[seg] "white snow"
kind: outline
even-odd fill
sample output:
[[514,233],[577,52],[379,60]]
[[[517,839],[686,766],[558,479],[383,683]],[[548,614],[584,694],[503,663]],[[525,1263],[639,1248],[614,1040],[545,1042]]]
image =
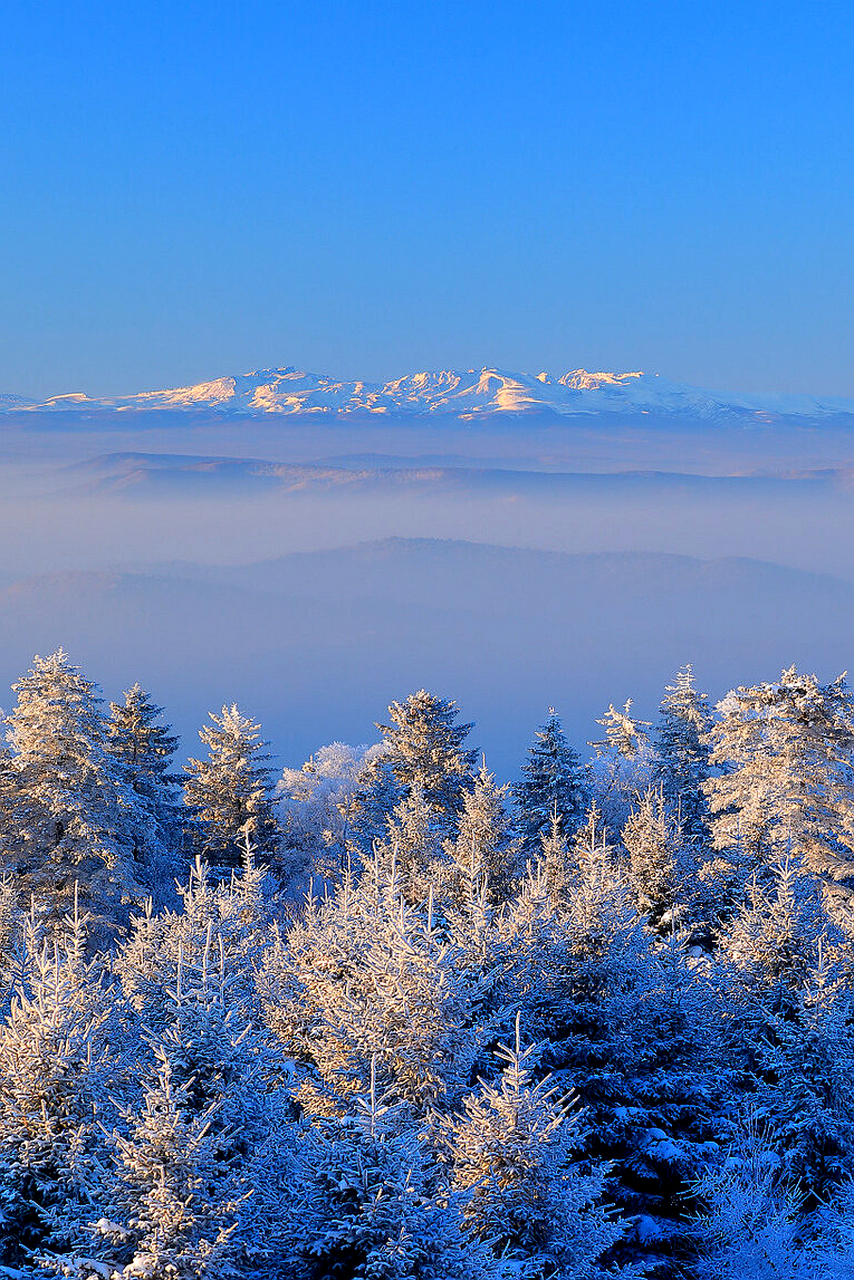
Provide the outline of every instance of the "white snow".
[[416,372],[384,383],[337,380],[288,366],[223,377],[196,385],[108,397],[91,397],[79,392],[55,396],[39,403],[12,396],[0,396],[0,413],[12,411],[119,410],[206,410],[230,416],[309,413],[422,415],[447,414],[463,420],[499,413],[547,413],[567,417],[612,414],[634,417],[643,414],[688,420],[766,424],[782,419],[823,419],[839,415],[854,415],[854,400],[775,394],[738,394],[705,390],[642,371],[618,372],[572,370],[556,377],[544,371],[536,375],[492,368]]

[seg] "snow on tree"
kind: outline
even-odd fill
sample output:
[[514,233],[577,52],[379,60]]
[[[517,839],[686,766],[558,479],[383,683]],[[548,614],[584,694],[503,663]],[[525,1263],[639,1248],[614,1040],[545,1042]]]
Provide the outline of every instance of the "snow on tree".
[[119,1248],[111,1257],[126,1267],[122,1274],[150,1276],[154,1280],[178,1276],[230,1276],[232,1254],[242,1243],[248,1224],[241,1210],[247,1206],[256,1154],[264,1145],[271,1124],[281,1123],[281,1109],[268,1102],[267,1089],[282,1072],[272,1051],[272,1040],[255,1028],[249,1000],[222,940],[215,946],[210,920],[200,956],[188,962],[180,948],[173,982],[163,984],[156,1028],[141,1033],[147,1051],[140,1068],[143,1084],[142,1105],[124,1110],[123,1123],[113,1131],[114,1167],[101,1192],[100,1213],[105,1224],[102,1234]]
[[385,739],[371,754],[357,774],[356,783],[347,803],[347,822],[353,843],[358,853],[363,857],[369,857],[375,841],[383,837],[394,810],[406,796],[406,789],[397,782],[387,743]]
[[389,817],[382,838],[375,842],[373,854],[368,866],[378,857],[388,867],[394,866],[400,881],[401,890],[409,903],[415,905],[425,903],[435,887],[439,891],[449,876],[449,859],[442,853],[440,831],[436,813],[427,803],[420,785],[416,783],[398,803]]
[[465,740],[473,727],[471,723],[457,723],[459,712],[455,702],[442,699],[422,689],[401,702],[392,702],[388,708],[391,725],[378,724],[386,743],[391,771],[398,785],[407,790],[416,785],[421,786],[426,801],[450,824],[460,808],[465,791],[470,787],[477,752],[464,747]]
[[316,864],[328,858],[331,865],[343,866],[350,855],[358,851],[358,843],[354,823],[359,804],[356,795],[365,771],[385,753],[383,744],[355,747],[336,742],[320,748],[299,769],[285,768],[275,788],[284,843],[287,847],[301,853]]
[[100,1216],[92,1226],[105,1242],[102,1247],[117,1277],[138,1280],[196,1280],[200,1277],[223,1280],[234,1275],[233,1262],[241,1211],[249,1192],[234,1159],[222,1156],[223,1139],[227,1136],[236,1142],[237,1135],[226,1135],[212,1125],[219,1109],[215,1103],[200,1113],[192,1103],[190,1082],[176,1082],[173,1065],[165,1051],[157,1047],[155,1061],[144,1076],[142,1106],[124,1111],[125,1132],[114,1129],[115,1164],[112,1170],[105,1171],[99,1197]]
[[126,782],[138,798],[137,806],[153,819],[157,842],[145,841],[150,829],[149,821],[133,846],[133,859],[149,873],[145,878],[159,887],[162,895],[165,880],[177,870],[186,812],[181,802],[179,777],[171,772],[179,742],[169,726],[158,722],[163,712],[138,682],[124,693],[124,702],[110,702],[110,714],[106,725],[108,750],[123,766]]
[[241,714],[236,704],[223,707],[220,715],[209,713],[211,724],[200,728],[199,737],[210,753],[205,761],[192,758],[185,767],[185,801],[197,824],[196,845],[202,856],[217,866],[240,866],[242,843],[247,834],[258,854],[275,858],[279,850],[281,834],[276,815],[268,753],[258,725]]
[[646,917],[652,927],[665,929],[673,926],[678,882],[678,853],[681,842],[681,832],[668,809],[661,791],[648,788],[631,811],[622,832],[622,842],[629,856],[628,877],[639,912]]
[[790,994],[801,987],[817,964],[820,947],[829,945],[839,951],[845,947],[844,939],[829,918],[821,885],[793,858],[787,858],[769,869],[769,874],[761,880],[755,876],[749,887],[745,903],[720,936],[721,953],[730,959],[747,983],[763,993],[763,1001],[770,1001],[774,1009],[785,1009]]
[[705,843],[708,839],[708,805],[703,788],[710,774],[708,733],[712,724],[706,696],[696,689],[692,668],[689,664],[676,674],[673,685],[667,686],[654,738],[655,758],[653,769],[654,783],[660,787],[664,798],[676,814],[685,838]]
[[837,881],[851,874],[850,844],[847,839],[854,802],[854,706],[842,676],[826,686],[792,667],[783,671],[779,682],[737,687],[717,706],[718,718],[712,728],[710,762],[723,770],[704,784],[711,805],[713,845],[742,870],[742,879],[787,855],[802,859],[813,870]]
[[85,922],[77,910],[50,940],[45,940],[35,915],[25,925],[23,974],[16,986],[0,1033],[0,1262],[14,1266],[23,1264],[47,1247],[69,1247],[82,1236],[98,1182],[99,1123],[111,1113],[108,1084],[115,1057],[118,1026],[116,996],[104,980],[102,962],[85,959]]
[[13,686],[18,702],[7,720],[15,798],[11,820],[2,834],[5,854],[15,871],[22,893],[33,899],[39,911],[51,910],[57,917],[69,909],[76,890],[89,913],[115,917],[122,904],[143,897],[133,850],[153,837],[153,823],[141,809],[115,757],[111,754],[97,690],[61,649],[46,658],[35,657],[31,670]]
[[497,1056],[504,1066],[498,1084],[481,1081],[479,1090],[464,1099],[462,1114],[437,1118],[437,1126],[443,1135],[454,1187],[471,1195],[464,1209],[464,1225],[472,1239],[491,1245],[498,1255],[515,1263],[527,1277],[590,1277],[607,1274],[600,1262],[625,1230],[602,1205],[605,1187],[605,1170],[595,1166],[584,1168],[573,1160],[580,1144],[578,1122],[546,1078],[534,1083],[532,1068],[541,1047],[534,1045],[521,1049],[517,1017],[515,1047],[499,1046]]
[[464,1237],[461,1227],[462,1195],[446,1187],[409,1107],[378,1089],[376,1063],[372,1062],[367,1091],[348,1097],[344,1113],[315,1117],[295,1135],[292,1175],[294,1198],[284,1206],[289,1260],[295,1280],[330,1280],[334,1277],[394,1280],[481,1280],[498,1275],[484,1247]]
[[632,699],[628,699],[622,711],[618,711],[611,703],[603,717],[595,721],[605,729],[605,739],[590,744],[601,754],[610,753],[629,759],[637,756],[647,738],[642,729],[650,727],[650,722],[640,721],[631,715]]
[[553,819],[557,818],[561,831],[570,839],[584,818],[589,798],[588,782],[578,754],[567,742],[560,720],[553,708],[549,708],[547,720],[537,731],[526,762],[521,768],[522,780],[513,788],[526,854],[531,857],[538,856],[541,839],[549,833]]
[[805,1211],[831,1200],[850,1177],[854,1159],[854,1036],[851,995],[835,964],[820,946],[817,964],[784,1013],[772,1016],[757,1042],[760,1076],[755,1100],[774,1136],[774,1146],[780,1157],[782,1175],[797,1192]]
[[603,717],[596,722],[605,728],[605,738],[590,743],[595,753],[590,768],[594,801],[603,809],[606,822],[615,831],[623,827],[636,794],[643,791],[651,784],[654,759],[650,741],[644,730],[649,727],[648,722],[638,720],[631,714],[632,700],[628,699],[620,712],[611,703]]
[[128,935],[116,952],[112,965],[133,1008],[150,1028],[161,1023],[168,1005],[163,993],[176,987],[179,970],[201,966],[212,951],[223,957],[241,1000],[258,1012],[254,978],[276,926],[275,901],[264,892],[265,867],[256,865],[251,845],[244,845],[241,872],[233,870],[229,879],[211,878],[206,864],[197,858],[185,884],[177,887],[182,909],[154,911],[150,900],[141,913],[132,917]]
[[481,882],[485,885],[488,897],[496,902],[506,899],[516,873],[521,842],[515,836],[513,823],[504,803],[509,791],[509,786],[496,786],[494,775],[484,765],[475,777],[472,789],[464,794],[454,839],[445,842],[444,849],[459,870],[461,878],[461,896],[470,897],[474,891],[473,887]]
[[621,1248],[628,1261],[644,1256],[656,1259],[685,1249],[679,1206],[687,1182],[709,1156],[714,1138],[713,1081],[721,1065],[708,1050],[721,1036],[710,1012],[716,1007],[705,984],[688,964],[681,937],[658,943],[636,912],[627,880],[593,810],[587,830],[576,837],[576,866],[570,890],[553,902],[554,918],[543,928],[529,954],[539,958],[540,980],[529,961],[520,985],[525,993],[537,991],[538,1034],[549,1037],[544,1059],[562,1085],[577,1092],[590,1120],[582,1149],[590,1157],[613,1163],[608,1195],[637,1223],[635,1233]]
[[695,1195],[701,1206],[697,1221],[702,1252],[695,1271],[699,1280],[796,1280],[823,1280],[834,1273],[825,1270],[819,1254],[801,1229],[799,1201],[796,1192],[780,1177],[777,1157],[761,1140],[763,1130],[754,1125],[744,1151],[734,1153],[725,1164],[708,1169],[695,1187]]
[[775,883],[752,886],[749,902],[721,937],[722,952],[735,967],[735,980],[730,987],[728,1018],[731,1028],[731,1053],[742,1074],[742,1090],[764,1116],[774,1134],[783,1172],[807,1208],[824,1199],[846,1180],[854,1153],[854,1092],[850,1083],[854,1064],[854,1040],[851,1028],[851,979],[854,962],[850,947],[826,914],[820,886],[790,863],[777,867]]
[[541,842],[537,865],[543,877],[549,893],[555,901],[559,901],[570,889],[572,874],[572,860],[568,842],[563,832],[563,826],[556,806],[551,816],[548,830],[540,834]]
[[472,1020],[469,995],[456,972],[454,952],[441,938],[428,913],[406,905],[397,871],[378,858],[356,885],[349,874],[321,900],[309,894],[301,917],[268,955],[260,980],[268,1021],[285,1050],[307,1069],[301,1102],[318,1113],[335,1104],[329,1098],[363,1090],[373,1057],[382,1088],[420,1109],[445,1096],[454,1097],[465,1085],[481,1042]]

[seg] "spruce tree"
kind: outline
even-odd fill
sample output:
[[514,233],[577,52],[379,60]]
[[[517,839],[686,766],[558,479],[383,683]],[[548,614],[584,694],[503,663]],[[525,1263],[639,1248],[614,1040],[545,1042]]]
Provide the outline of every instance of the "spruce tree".
[[258,979],[268,1025],[303,1071],[299,1094],[302,1105],[314,1113],[327,1111],[332,1099],[364,1088],[373,1058],[381,1088],[421,1111],[438,1100],[460,1095],[480,1051],[481,1033],[473,1018],[472,995],[457,970],[456,955],[427,911],[407,906],[396,866],[377,856],[357,884],[348,872],[321,900],[309,892],[299,920],[269,951]]
[[421,787],[426,801],[446,822],[451,823],[460,809],[465,791],[470,788],[477,751],[464,747],[465,740],[473,727],[471,723],[457,723],[459,712],[455,702],[442,699],[422,689],[401,702],[392,702],[389,707],[390,725],[378,724],[386,743],[391,771],[398,785],[407,790],[417,785]]
[[248,1190],[234,1159],[222,1156],[223,1141],[238,1137],[211,1126],[219,1110],[215,1103],[200,1113],[193,1104],[190,1084],[177,1082],[168,1054],[157,1049],[155,1062],[143,1075],[141,1105],[124,1112],[125,1131],[113,1130],[115,1162],[99,1186],[101,1215],[94,1225],[106,1243],[102,1247],[110,1264],[121,1268],[117,1275],[155,1280],[225,1280],[234,1275],[233,1261],[241,1212]]
[[206,760],[191,759],[186,766],[185,801],[196,822],[195,842],[198,852],[216,866],[235,867],[241,864],[243,845],[247,835],[258,854],[275,858],[279,850],[281,834],[275,811],[269,756],[258,725],[241,714],[236,705],[223,706],[220,716],[209,712],[211,724],[200,729],[199,738],[210,751]]
[[714,849],[723,852],[741,871],[744,880],[786,856],[804,859],[809,868],[837,881],[852,875],[850,832],[854,807],[854,703],[842,677],[825,686],[792,667],[783,671],[778,683],[743,686],[731,691],[718,707],[718,718],[711,730],[711,762],[723,770],[704,785],[710,801]]
[[512,790],[519,812],[519,822],[524,842],[524,851],[530,857],[538,857],[541,839],[549,833],[552,821],[556,818],[565,837],[570,839],[583,821],[589,800],[589,787],[578,754],[567,742],[560,720],[553,708],[549,708],[548,718],[537,731],[526,762],[522,767],[522,779]]
[[400,877],[401,889],[409,902],[415,904],[426,902],[432,887],[443,880],[447,858],[443,858],[440,845],[440,834],[435,812],[426,802],[422,787],[417,784],[398,803],[389,817],[383,837],[374,846],[374,856],[378,856],[389,865],[393,862]]
[[70,907],[76,891],[90,914],[116,917],[123,904],[144,896],[134,849],[153,839],[153,822],[126,781],[123,769],[108,748],[107,730],[96,685],[86,679],[61,648],[47,658],[35,657],[31,671],[13,686],[18,702],[7,720],[12,756],[10,767],[15,804],[5,812],[10,824],[3,834],[5,847],[23,893],[34,900],[39,910],[51,911],[58,920]]
[[532,1068],[539,1046],[520,1047],[518,1017],[515,1047],[500,1046],[496,1053],[503,1067],[498,1084],[481,1081],[479,1090],[465,1098],[462,1114],[440,1120],[455,1187],[471,1195],[464,1211],[464,1224],[472,1239],[490,1244],[497,1254],[530,1277],[570,1276],[585,1277],[606,1273],[599,1264],[625,1230],[602,1206],[605,1187],[604,1168],[588,1164],[585,1170],[572,1159],[581,1144],[577,1126],[567,1114],[565,1102],[547,1080],[533,1081]]
[[678,854],[682,833],[668,811],[662,792],[649,788],[641,797],[629,816],[622,832],[622,842],[629,856],[628,877],[639,912],[646,917],[653,928],[666,929],[673,926],[678,884]]
[[655,735],[655,760],[652,777],[660,787],[664,798],[677,814],[681,828],[686,839],[704,842],[708,840],[708,804],[703,788],[710,774],[708,735],[711,725],[706,695],[698,692],[695,686],[691,664],[676,673],[673,684],[668,686],[661,706],[659,720]]
[[86,959],[85,921],[78,910],[61,924],[52,941],[44,940],[38,919],[32,915],[25,927],[22,973],[16,982],[6,1018],[0,1031],[0,1260],[15,1267],[51,1250],[66,1251],[86,1241],[86,1222],[91,1220],[99,1179],[100,1123],[108,1121],[112,1110],[110,1083],[117,1075],[116,1055],[121,1046],[121,1003],[105,979],[103,961]]
[[288,1275],[298,1280],[470,1280],[498,1280],[486,1248],[462,1235],[461,1214],[465,1196],[446,1187],[410,1108],[380,1090],[374,1061],[364,1091],[343,1100],[343,1109],[327,1116],[316,1116],[296,1137],[292,1168],[293,1197],[284,1206]]
[[126,782],[138,798],[138,809],[146,811],[153,818],[156,841],[144,840],[147,831],[140,832],[133,846],[134,861],[143,867],[139,874],[162,891],[178,869],[186,811],[180,800],[180,778],[171,772],[179,740],[171,731],[170,726],[158,723],[164,712],[138,682],[125,692],[123,703],[111,702],[107,727],[107,747],[123,768]]
[[638,720],[632,713],[632,700],[628,698],[622,710],[617,710],[611,703],[603,717],[596,721],[605,729],[605,737],[589,743],[594,749],[594,757],[590,764],[593,799],[603,811],[606,824],[614,830],[622,830],[636,795],[651,784],[653,759],[650,741],[645,731],[649,727],[648,722]]
[[393,762],[385,740],[382,750],[374,753],[359,772],[348,806],[347,814],[348,826],[355,849],[363,857],[369,857],[375,841],[383,836],[396,808],[406,797],[407,789],[397,781]]
[[488,899],[496,903],[506,899],[516,873],[520,842],[515,836],[512,822],[504,806],[509,786],[496,787],[494,774],[489,773],[484,765],[476,776],[472,790],[465,794],[454,840],[445,842],[445,850],[455,863],[460,876],[459,897],[472,897],[473,887],[482,881],[485,886]]

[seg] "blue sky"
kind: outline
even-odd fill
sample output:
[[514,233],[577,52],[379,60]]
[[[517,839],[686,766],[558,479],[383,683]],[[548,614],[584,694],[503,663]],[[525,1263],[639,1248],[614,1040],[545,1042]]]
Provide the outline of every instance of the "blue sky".
[[801,390],[854,395],[854,166],[852,162],[854,10],[835,3],[525,3],[367,2],[45,3],[7,7],[0,55],[0,390],[39,395],[71,390],[110,393],[185,382],[277,363],[378,380],[418,368],[489,364],[521,369],[644,368],[720,388]]

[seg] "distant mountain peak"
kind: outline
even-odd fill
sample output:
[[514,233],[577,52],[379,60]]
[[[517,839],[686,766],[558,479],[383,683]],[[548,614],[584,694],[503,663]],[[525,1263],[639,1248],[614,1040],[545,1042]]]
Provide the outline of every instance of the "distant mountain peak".
[[615,418],[633,420],[643,415],[670,420],[759,425],[792,420],[854,420],[854,401],[798,395],[749,395],[705,390],[642,371],[589,371],[578,367],[556,377],[544,371],[534,375],[492,367],[419,371],[382,383],[359,380],[338,380],[289,365],[224,376],[194,385],[108,397],[92,397],[80,392],[57,395],[39,403],[12,396],[0,396],[0,413],[69,413],[85,416],[102,412],[203,412],[221,417],[250,417],[272,415],[341,415],[357,417],[379,414],[402,417],[444,416],[467,422],[498,414],[534,415],[564,419]]

